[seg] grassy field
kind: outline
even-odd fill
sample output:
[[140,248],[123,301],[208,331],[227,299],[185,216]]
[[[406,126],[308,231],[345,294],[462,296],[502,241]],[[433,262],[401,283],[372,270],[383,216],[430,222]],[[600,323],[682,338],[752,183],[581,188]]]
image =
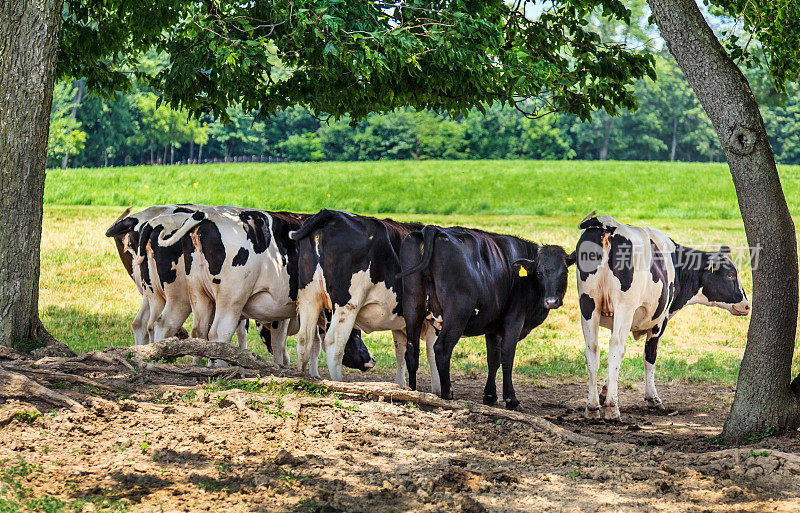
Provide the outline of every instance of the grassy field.
[[[328,207],[445,225],[458,224],[518,235],[537,241],[574,246],[579,235],[576,224],[591,209],[617,216],[620,220],[657,226],[683,244],[708,247],[725,243],[737,248],[746,244],[730,177],[723,166],[698,164],[494,161],[470,162],[417,162],[198,166],[52,171],[48,173],[43,242],[40,310],[45,323],[56,336],[78,351],[133,343],[129,325],[141,299],[119,261],[112,242],[102,234],[125,207],[185,201],[307,211]],[[722,310],[692,305],[672,320],[660,345],[657,376],[663,381],[734,383],[744,347],[748,318],[735,318]],[[573,270],[564,306],[550,315],[545,323],[517,346],[516,371],[521,377],[543,382],[551,378],[573,379],[584,375],[583,348]],[[482,339],[464,339],[455,349],[453,367],[484,377],[486,348]],[[622,373],[627,385],[641,381],[643,341],[630,341]],[[388,334],[376,333],[365,338],[382,369],[394,367],[394,351]],[[793,212],[797,212],[799,168],[781,168],[784,185]],[[752,289],[749,268],[740,272],[748,295]],[[262,354],[266,352],[251,332],[251,347]],[[117,206],[74,206],[82,203]]]
[[[142,205],[183,202],[191,202],[301,211],[315,211],[324,207],[371,213],[441,214],[515,214],[541,216],[583,216],[593,209],[626,217],[692,219],[740,219],[728,167],[722,164],[642,162],[520,161],[389,161],[378,162],[283,164],[221,164],[190,166],[52,170],[48,172],[44,202],[54,205]],[[780,167],[785,191],[793,212],[800,210],[800,167]]]

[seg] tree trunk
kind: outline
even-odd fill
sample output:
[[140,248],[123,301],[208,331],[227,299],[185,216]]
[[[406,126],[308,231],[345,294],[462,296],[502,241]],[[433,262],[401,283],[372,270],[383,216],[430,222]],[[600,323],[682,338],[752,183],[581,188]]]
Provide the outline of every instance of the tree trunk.
[[166,162],[167,150],[167,146],[165,145],[163,153],[163,156],[161,161],[160,164],[165,164]]
[[38,309],[43,200],[48,134],[63,0],[3,0],[0,4],[0,345],[9,346],[21,339],[55,342],[44,329],[39,319]]
[[749,437],[782,433],[800,425],[800,402],[790,386],[798,307],[798,266],[795,231],[781,186],[774,159],[757,103],[744,76],[719,43],[694,0],[648,0],[661,34],[719,135],[732,174],[749,246],[759,252],[757,265],[753,272],[753,306],[746,347],[740,369],[735,399],[723,430],[723,438],[728,443],[740,443]]
[[600,160],[603,161],[607,160],[610,140],[611,135],[615,122],[615,118],[610,118],[603,122],[604,132],[604,137],[603,144],[600,150],[599,157]]
[[673,121],[673,126],[672,139],[670,155],[670,161],[673,162],[675,161],[676,153],[677,139],[678,117],[676,116]]
[[154,161],[154,147],[152,139],[150,141],[150,160],[149,165],[153,165]]
[[197,164],[202,163],[202,154],[203,146],[202,144],[199,146]]
[[[84,88],[84,84],[83,80],[77,80],[77,90],[74,97],[73,105],[70,112],[70,117],[74,120],[76,117],[77,110],[82,100]],[[69,155],[65,154],[62,160],[61,169],[65,169],[68,163]]]
[[174,163],[174,147],[171,143],[170,148],[170,165],[173,165]]
[[193,160],[194,156],[194,144],[195,144],[193,140],[190,140],[189,145],[189,154],[188,163],[191,164]]

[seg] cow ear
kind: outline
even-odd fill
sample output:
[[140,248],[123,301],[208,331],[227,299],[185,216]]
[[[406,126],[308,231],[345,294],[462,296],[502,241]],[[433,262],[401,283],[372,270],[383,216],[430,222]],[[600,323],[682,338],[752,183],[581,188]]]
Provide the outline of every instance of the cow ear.
[[570,266],[576,263],[576,251],[573,251],[571,254],[567,255],[566,260],[566,264],[568,268]]
[[526,277],[530,275],[535,273],[535,261],[523,258],[515,261],[512,266],[518,276],[522,277]]

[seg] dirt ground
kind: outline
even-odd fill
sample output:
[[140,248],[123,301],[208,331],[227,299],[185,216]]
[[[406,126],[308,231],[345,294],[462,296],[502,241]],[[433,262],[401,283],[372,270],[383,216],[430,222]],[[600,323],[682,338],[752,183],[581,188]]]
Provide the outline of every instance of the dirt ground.
[[[669,408],[661,415],[645,410],[639,389],[621,391],[622,420],[617,423],[581,420],[586,384],[555,382],[536,387],[519,379],[516,392],[528,412],[543,416],[564,427],[602,440],[597,447],[572,445],[522,424],[462,411],[448,411],[380,401],[359,396],[330,395],[313,388],[249,388],[241,383],[218,384],[166,383],[144,378],[132,394],[105,397],[114,404],[97,405],[85,413],[45,410],[43,415],[19,415],[0,429],[0,510],[79,511],[275,511],[336,512],[449,511],[664,512],[800,511],[800,463],[752,448],[720,455],[711,437],[718,434],[734,393],[726,387],[660,384],[660,395]],[[455,374],[454,389],[458,399],[480,402],[484,377]],[[800,453],[800,440],[795,436],[761,439],[753,447]],[[348,374],[348,381],[390,379],[390,375]],[[3,410],[18,409],[20,403],[4,403]],[[419,387],[426,391],[429,383],[423,378]]]

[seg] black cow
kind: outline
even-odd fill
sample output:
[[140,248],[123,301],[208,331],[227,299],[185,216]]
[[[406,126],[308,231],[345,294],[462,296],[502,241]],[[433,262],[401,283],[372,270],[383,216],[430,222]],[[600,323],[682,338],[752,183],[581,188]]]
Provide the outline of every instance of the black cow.
[[503,372],[503,398],[508,409],[522,409],[513,389],[512,370],[517,342],[545,320],[550,310],[561,306],[567,286],[568,266],[574,263],[574,253],[569,256],[561,246],[542,246],[513,236],[460,227],[425,226],[423,230],[411,233],[403,242],[400,253],[403,284],[403,310],[407,323],[408,340],[413,349],[409,358],[409,373],[412,377],[417,367],[420,330],[426,325],[432,325],[438,332],[434,350],[443,398],[451,399],[450,360],[454,348],[460,337],[486,335],[489,373],[483,399],[485,404],[494,404],[497,400],[495,376],[502,362]]
[[589,380],[589,392],[585,417],[600,418],[600,399],[597,389],[597,375],[599,364],[598,332],[601,326],[612,330],[608,358],[608,378],[604,387],[605,419],[618,419],[620,415],[618,401],[618,377],[629,331],[636,339],[646,336],[644,355],[645,379],[645,399],[650,407],[664,409],[655,387],[654,372],[658,343],[670,318],[686,305],[695,303],[724,308],[736,315],[748,315],[750,306],[738,278],[738,272],[730,257],[730,249],[724,246],[717,252],[698,251],[678,244],[656,228],[625,225],[608,216],[597,217],[591,214],[579,225],[584,231],[578,242],[578,290]]
[[[397,360],[396,383],[405,385],[405,353],[406,349],[405,324],[401,310],[401,287],[396,275],[400,272],[398,253],[402,239],[411,231],[423,227],[418,223],[401,223],[388,219],[377,219],[334,210],[323,210],[304,222],[300,229],[289,234],[290,238],[297,241],[300,255],[299,272],[298,312],[301,326],[298,335],[298,362],[303,372],[310,357],[308,348],[313,336],[313,328],[322,310],[332,311],[330,326],[324,340],[331,379],[342,381],[341,365],[347,337],[354,326],[365,332],[392,330]],[[436,382],[431,384],[436,391]]]

